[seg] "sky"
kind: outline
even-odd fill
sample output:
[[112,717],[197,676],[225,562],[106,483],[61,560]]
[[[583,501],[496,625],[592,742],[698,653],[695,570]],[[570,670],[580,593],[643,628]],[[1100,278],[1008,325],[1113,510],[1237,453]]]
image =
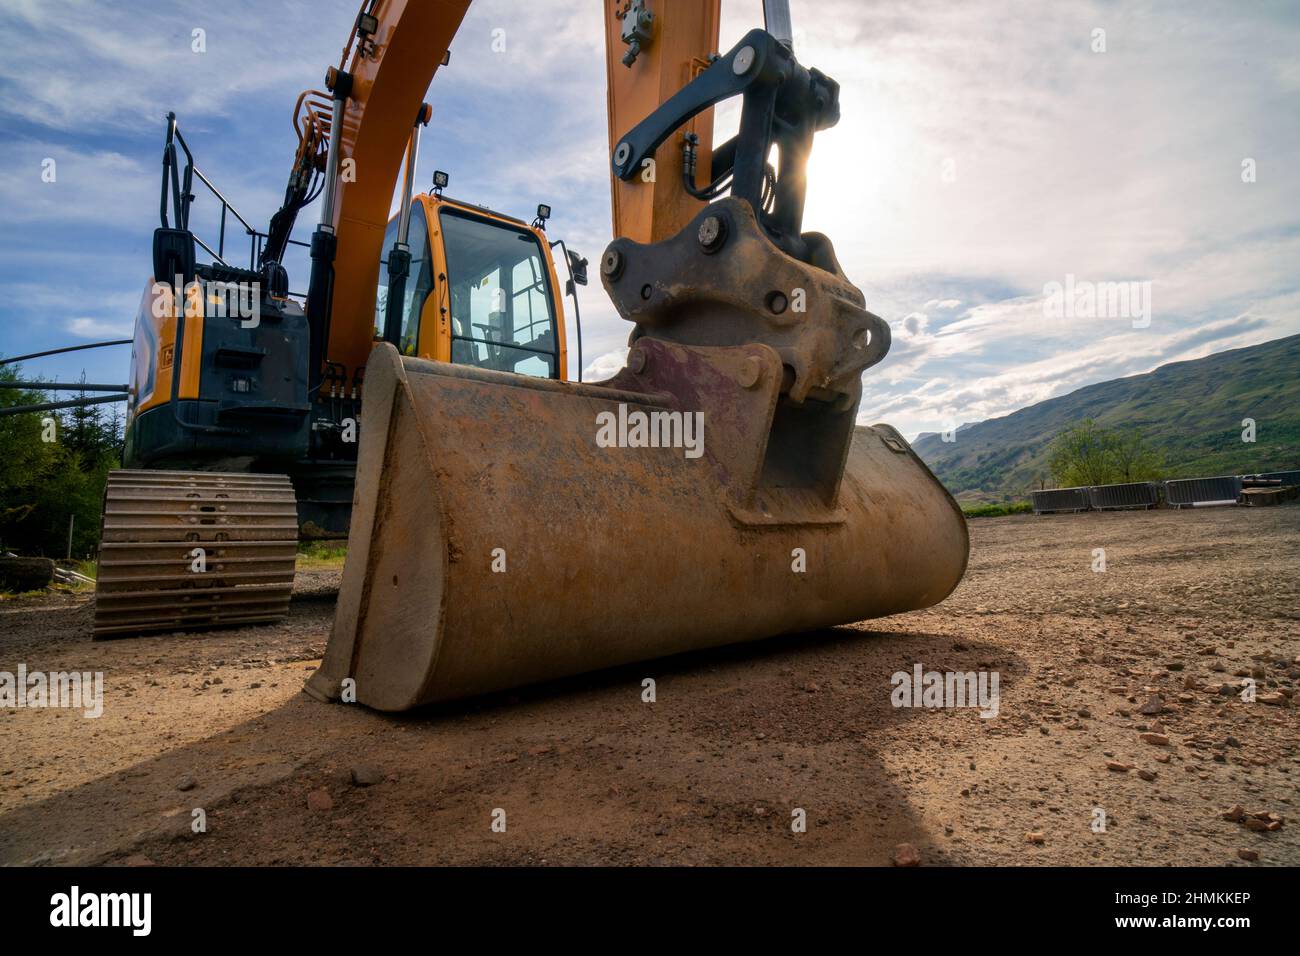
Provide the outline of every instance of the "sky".
[[[805,229],[830,235],[846,273],[894,333],[890,354],[865,374],[860,422],[889,422],[909,437],[1001,415],[1085,385],[1300,332],[1300,10],[1287,3],[791,0],[796,56],[840,82],[840,125],[818,135],[810,165]],[[0,0],[13,38],[0,69],[0,355],[128,336],[150,267],[167,111],[174,110],[202,168],[249,220],[263,229],[281,197],[296,142],[290,123],[293,101],[336,61],[356,12],[357,0],[134,0]],[[426,189],[435,167],[451,173],[451,194],[528,219],[540,201],[554,207],[548,231],[597,263],[610,235],[603,37],[597,2],[476,0],[430,90],[435,117],[423,139],[416,183]],[[592,284],[581,290],[587,376],[599,378],[620,368],[627,332],[592,271]],[[113,383],[127,380],[128,347],[33,361],[26,373]],[[763,20],[761,0],[723,0],[722,51]],[[1133,296],[1094,308],[1083,296],[1120,285]],[[717,111],[718,135],[735,132],[735,107]],[[306,260],[288,263],[294,290],[306,288]],[[211,224],[199,199],[194,214],[200,237]],[[303,214],[296,238],[308,238],[315,209]],[[204,30],[205,51],[193,51],[195,29]]]

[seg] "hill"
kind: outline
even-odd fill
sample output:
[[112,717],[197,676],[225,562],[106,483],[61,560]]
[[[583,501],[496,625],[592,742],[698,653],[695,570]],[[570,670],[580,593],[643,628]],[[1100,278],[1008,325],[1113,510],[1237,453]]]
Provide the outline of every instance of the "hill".
[[[1300,465],[1300,334],[1189,361],[1172,363],[1147,373],[1094,384],[1000,417],[962,427],[953,442],[944,443],[938,433],[919,436],[913,447],[955,496],[971,500],[1004,500],[1024,496],[1043,481],[1052,486],[1047,460],[1049,443],[1063,430],[1090,417],[1104,427],[1133,426],[1165,456],[1165,478],[1293,469]],[[1242,442],[1242,421],[1248,417],[1256,422],[1256,442]]]

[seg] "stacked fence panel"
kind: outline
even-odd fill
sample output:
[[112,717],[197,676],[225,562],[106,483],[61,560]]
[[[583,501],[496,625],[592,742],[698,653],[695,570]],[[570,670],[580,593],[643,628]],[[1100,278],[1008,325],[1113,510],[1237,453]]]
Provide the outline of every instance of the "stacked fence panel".
[[1263,479],[1267,480],[1280,481],[1283,486],[1300,486],[1300,470],[1294,470],[1290,471],[1283,471],[1257,475],[1251,477]]

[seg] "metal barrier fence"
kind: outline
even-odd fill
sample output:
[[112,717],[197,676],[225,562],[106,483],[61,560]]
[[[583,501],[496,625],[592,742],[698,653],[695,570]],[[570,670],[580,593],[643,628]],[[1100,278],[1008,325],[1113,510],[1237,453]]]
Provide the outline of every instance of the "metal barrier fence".
[[[1278,488],[1300,488],[1300,469],[1260,474],[1169,480],[1162,482],[1139,482],[1035,491],[1031,492],[1032,506],[1034,514],[1075,513],[1096,510],[1152,509],[1159,506],[1162,492],[1166,503],[1174,508],[1237,504],[1242,503],[1243,489],[1252,488],[1251,494],[1259,494],[1258,490],[1276,482]],[[1286,492],[1279,500],[1284,500],[1294,492]],[[1249,503],[1273,503],[1257,500]]]
[[1034,514],[1071,513],[1090,510],[1088,488],[1084,487],[1035,491],[1031,493]]
[[1153,482],[1136,482],[1096,486],[1091,486],[1088,490],[1089,502],[1094,510],[1148,509],[1156,507],[1159,502],[1159,486]]
[[1169,480],[1164,483],[1166,500],[1171,507],[1185,507],[1234,504],[1239,502],[1242,490],[1243,476],[1219,476],[1221,477]]

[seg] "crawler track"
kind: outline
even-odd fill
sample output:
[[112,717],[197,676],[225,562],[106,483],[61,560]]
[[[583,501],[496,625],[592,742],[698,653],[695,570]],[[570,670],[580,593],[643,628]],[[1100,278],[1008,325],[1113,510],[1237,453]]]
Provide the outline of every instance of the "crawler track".
[[[276,621],[286,616],[294,578],[298,530],[294,491],[287,476],[220,473],[122,470],[111,473],[107,485],[95,604],[94,637],[117,637],[157,631],[193,630],[222,625]],[[194,549],[202,549],[203,570],[196,570]]]

